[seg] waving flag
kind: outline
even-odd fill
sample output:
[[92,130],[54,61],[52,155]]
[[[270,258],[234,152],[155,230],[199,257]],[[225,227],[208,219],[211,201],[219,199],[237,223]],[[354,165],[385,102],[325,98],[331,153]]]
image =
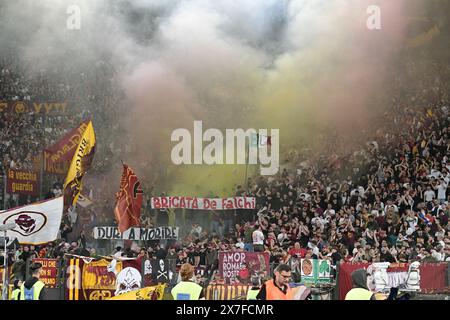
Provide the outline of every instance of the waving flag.
[[424,211],[423,213],[422,211],[418,213],[419,218],[423,221],[428,225],[431,225],[432,224],[430,220],[428,219],[424,213]]
[[90,167],[94,156],[96,139],[92,123],[90,120],[78,144],[67,175],[64,185],[64,204],[66,209],[71,205],[75,205],[82,189],[82,179],[84,175]]
[[125,164],[123,164],[123,173],[122,173],[120,189],[116,196],[117,203],[114,211],[120,233],[122,233],[133,226],[140,226],[140,214],[143,198],[143,192],[139,181],[135,173]]
[[7,231],[7,237],[16,237],[20,244],[26,244],[39,245],[56,240],[61,222],[63,211],[63,196],[52,199],[0,212],[0,225],[11,223],[16,223],[16,228]]
[[47,147],[44,151],[44,170],[47,172],[61,174],[65,174],[69,168],[70,164],[75,152],[76,148],[80,141],[82,136],[88,125],[88,121],[84,121],[76,128],[75,128],[62,137],[60,140],[51,146]]

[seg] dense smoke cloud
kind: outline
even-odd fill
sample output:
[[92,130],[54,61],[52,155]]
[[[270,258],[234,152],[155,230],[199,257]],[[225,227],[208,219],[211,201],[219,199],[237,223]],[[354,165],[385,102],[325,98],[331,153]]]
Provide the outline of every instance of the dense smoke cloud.
[[[378,0],[265,0],[207,0],[67,1],[54,0],[34,1],[5,1],[0,7],[1,47],[12,47],[17,50],[28,72],[41,72],[57,65],[74,70],[84,70],[101,61],[114,65],[118,89],[125,94],[121,104],[103,108],[119,108],[121,116],[115,119],[126,129],[115,136],[100,137],[106,144],[111,141],[128,151],[122,158],[159,191],[175,194],[231,194],[234,184],[243,184],[245,166],[174,166],[170,160],[170,133],[177,128],[192,128],[194,120],[202,120],[205,128],[279,128],[281,152],[312,145],[319,151],[328,143],[333,143],[329,133],[342,135],[342,145],[350,144],[345,135],[363,129],[376,106],[370,101],[390,85],[383,83],[385,73],[404,44],[404,1]],[[382,15],[382,30],[370,31],[366,28],[367,7],[372,4],[380,5]],[[75,3],[81,8],[81,30],[66,29],[67,7]],[[120,163],[109,176],[117,182],[120,175]],[[250,174],[257,169],[251,166]]]

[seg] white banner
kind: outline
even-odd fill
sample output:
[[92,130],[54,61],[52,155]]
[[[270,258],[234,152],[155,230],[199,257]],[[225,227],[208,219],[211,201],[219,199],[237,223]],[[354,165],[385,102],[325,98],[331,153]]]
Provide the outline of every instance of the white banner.
[[331,263],[329,260],[315,259],[301,259],[301,278],[302,282],[307,283],[327,283],[331,282]]
[[93,231],[94,235],[94,239],[113,239],[136,240],[148,240],[171,239],[178,239],[179,229],[178,227],[160,227],[147,229],[143,228],[131,228],[127,230],[121,234],[117,227],[95,227]]
[[243,197],[221,198],[200,198],[196,197],[174,196],[167,197],[151,197],[151,205],[153,209],[172,208],[184,208],[188,209],[211,210],[221,210],[244,209],[255,209],[256,205],[256,198],[252,197]]
[[7,231],[7,236],[17,238],[20,244],[30,244],[37,245],[42,244],[56,240],[61,222],[63,210],[63,196],[61,196],[56,198],[0,212],[0,224],[16,223],[16,228]]

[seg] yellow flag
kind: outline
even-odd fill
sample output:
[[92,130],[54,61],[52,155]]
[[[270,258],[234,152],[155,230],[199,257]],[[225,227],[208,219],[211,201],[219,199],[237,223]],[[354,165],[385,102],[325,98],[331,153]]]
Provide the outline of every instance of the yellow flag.
[[162,300],[164,295],[164,291],[166,286],[166,284],[160,284],[162,285],[151,286],[121,294],[117,296],[115,296],[107,300]]
[[77,147],[68,172],[64,185],[64,198],[65,208],[76,203],[80,194],[82,187],[82,179],[84,175],[89,168],[92,162],[94,156],[96,139],[95,138],[95,134],[91,120],[89,122],[86,129],[83,134]]

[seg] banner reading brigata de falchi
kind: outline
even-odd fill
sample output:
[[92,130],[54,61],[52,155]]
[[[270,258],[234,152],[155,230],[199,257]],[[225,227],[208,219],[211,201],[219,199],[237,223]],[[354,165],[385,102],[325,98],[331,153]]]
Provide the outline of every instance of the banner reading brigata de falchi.
[[219,198],[205,198],[181,196],[169,196],[165,197],[151,197],[151,205],[153,209],[174,208],[196,209],[201,210],[222,210],[245,209],[255,209],[256,205],[256,198],[252,197],[241,197]]
[[219,252],[219,273],[225,282],[227,284],[240,282],[241,283],[249,283],[252,275],[257,275],[264,277],[268,275],[270,271],[269,256],[269,252]]

